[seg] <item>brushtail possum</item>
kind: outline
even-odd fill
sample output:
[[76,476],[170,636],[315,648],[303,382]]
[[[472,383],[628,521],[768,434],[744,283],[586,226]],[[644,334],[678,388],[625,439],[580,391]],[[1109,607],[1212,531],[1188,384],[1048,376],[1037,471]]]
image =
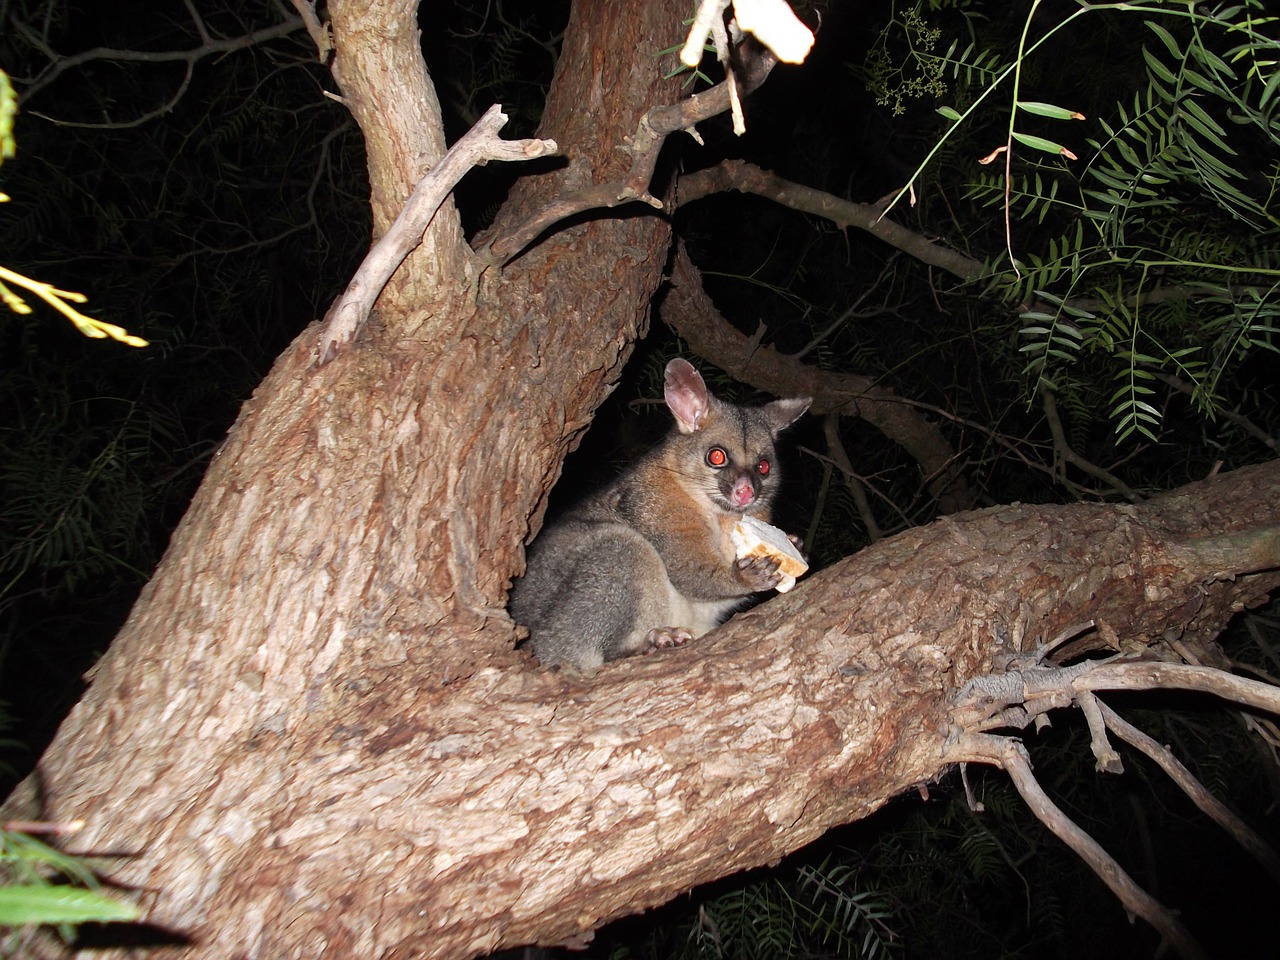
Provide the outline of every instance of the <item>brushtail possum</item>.
[[776,437],[810,407],[810,398],[778,400],[757,408],[732,405],[711,395],[698,371],[684,359],[674,359],[665,367],[664,398],[676,422],[668,436],[609,485],[592,495],[543,532],[531,549],[527,573],[514,587],[510,609],[515,619],[529,628],[531,650],[543,664],[570,664],[589,671],[608,661],[686,642],[712,629],[752,593],[774,588],[782,578],[772,557],[738,559],[730,536],[736,522],[746,515],[767,522],[779,480],[774,448]]

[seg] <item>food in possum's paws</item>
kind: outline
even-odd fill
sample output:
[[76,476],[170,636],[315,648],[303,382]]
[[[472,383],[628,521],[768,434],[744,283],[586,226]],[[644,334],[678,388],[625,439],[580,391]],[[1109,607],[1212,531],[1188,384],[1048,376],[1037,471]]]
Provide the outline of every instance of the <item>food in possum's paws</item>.
[[775,588],[778,592],[787,592],[795,586],[796,579],[808,569],[808,564],[790,540],[785,532],[778,528],[751,517],[742,517],[735,525],[731,533],[731,538],[735,548],[737,558],[768,557],[776,559],[782,578]]

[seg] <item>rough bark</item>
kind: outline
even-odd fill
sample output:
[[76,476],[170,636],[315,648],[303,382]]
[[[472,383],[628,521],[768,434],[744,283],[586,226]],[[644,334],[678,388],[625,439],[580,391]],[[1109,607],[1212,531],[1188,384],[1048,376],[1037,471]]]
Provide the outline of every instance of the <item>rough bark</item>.
[[[447,922],[448,908],[422,927],[423,890],[453,856],[447,847],[429,853],[430,803],[405,820],[382,807],[385,790],[400,813],[415,809],[414,796],[432,777],[428,756],[410,761],[395,744],[439,742],[417,736],[440,703],[481,704],[456,694],[515,658],[504,594],[534,513],[568,444],[582,431],[644,328],[669,243],[670,225],[654,214],[597,220],[564,228],[502,273],[489,269],[463,243],[456,212],[448,203],[384,290],[357,346],[318,366],[315,325],[290,346],[240,413],[152,580],[38,768],[41,815],[79,808],[90,822],[76,848],[124,854],[108,871],[114,881],[138,890],[150,923],[191,939],[193,956],[315,956],[323,944],[335,955],[378,956]],[[336,77],[368,144],[375,236],[385,230],[419,179],[444,152],[438,105],[419,52],[413,3],[332,3]],[[615,162],[618,109],[629,120],[680,95],[652,54],[680,40],[678,4],[579,4],[566,34],[560,74],[541,127],[566,145],[571,170],[589,171]],[[465,952],[492,935],[492,927],[461,937],[450,950]],[[535,178],[550,193],[565,172]],[[583,103],[608,104],[607,112],[589,117]]]
[[[182,905],[179,926],[201,939],[201,955],[299,955],[322,947],[360,956],[469,956],[507,943],[571,941],[602,921],[656,904],[703,881],[775,859],[836,825],[864,816],[900,791],[941,775],[952,721],[950,696],[967,681],[1083,620],[1103,623],[1133,646],[1205,645],[1233,614],[1275,588],[1280,505],[1280,464],[1219,477],[1141,506],[1006,507],[953,517],[880,543],[683,650],[619,663],[588,679],[540,669],[515,653],[442,685],[426,675],[416,702],[391,705],[388,691],[420,671],[410,651],[378,658],[389,637],[369,637],[361,669],[295,694],[296,714],[229,732],[206,718],[199,732],[182,727],[183,691],[173,692],[169,740],[180,744],[199,734],[218,758],[205,789],[157,803],[155,780],[175,766],[209,762],[182,752],[137,758],[128,801],[146,809],[146,849],[157,844],[183,862],[144,898],[157,920]],[[206,662],[202,679],[247,709],[268,674],[213,677]],[[59,817],[97,813],[73,793],[49,811]],[[223,879],[236,895],[229,906],[207,899]],[[1262,547],[1240,550],[1224,565],[1223,547],[1233,541]],[[159,699],[140,690],[121,710]],[[120,757],[121,746],[110,742],[100,764]]]
[[[73,849],[115,854],[104,873],[135,892],[149,922],[188,942],[166,953],[202,957],[468,957],[505,944],[570,941],[606,919],[645,908],[705,880],[771,860],[941,771],[950,693],[1014,645],[1090,617],[1144,642],[1211,637],[1233,612],[1275,586],[1276,577],[1203,560],[1191,540],[1194,530],[1275,532],[1280,477],[1275,467],[1226,476],[1144,507],[1012,508],[961,517],[881,544],[682,651],[613,665],[591,680],[540,669],[518,651],[502,603],[531,515],[645,323],[670,235],[654,215],[592,220],[561,229],[500,273],[481,269],[446,206],[386,290],[364,337],[325,366],[316,364],[315,326],[289,348],[243,411],[192,503],[156,575],[39,767],[40,816],[89,822]],[[609,176],[618,158],[609,132],[631,129],[647,107],[676,97],[651,54],[679,42],[680,3],[576,4],[541,135],[569,150],[569,166],[518,188],[511,203],[524,215],[576,178]],[[438,108],[413,44],[412,3],[350,4],[331,2],[341,89],[369,138],[376,231],[382,231],[444,143],[431,129]],[[392,58],[411,78],[382,73],[367,57]],[[29,951],[63,952],[48,941]]]

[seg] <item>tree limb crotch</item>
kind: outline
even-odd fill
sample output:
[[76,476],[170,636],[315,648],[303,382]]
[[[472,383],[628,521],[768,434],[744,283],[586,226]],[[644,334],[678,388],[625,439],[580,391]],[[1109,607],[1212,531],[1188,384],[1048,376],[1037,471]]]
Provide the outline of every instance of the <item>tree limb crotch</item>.
[[318,366],[326,364],[358,334],[386,283],[411,251],[418,246],[435,213],[456,185],[471,168],[495,160],[515,161],[532,159],[554,153],[559,149],[554,140],[502,140],[497,133],[509,119],[495,103],[480,119],[419,182],[390,228],[366,256],[342,295],[336,300],[326,316],[317,347]]

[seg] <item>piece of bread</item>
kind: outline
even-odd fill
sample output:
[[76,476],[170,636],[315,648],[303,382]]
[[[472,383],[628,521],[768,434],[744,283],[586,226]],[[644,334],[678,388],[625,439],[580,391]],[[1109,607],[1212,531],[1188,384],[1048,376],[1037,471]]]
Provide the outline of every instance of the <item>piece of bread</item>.
[[751,517],[743,517],[735,525],[731,533],[731,538],[738,558],[757,557],[771,557],[776,559],[782,578],[775,588],[778,592],[787,592],[795,586],[797,578],[807,571],[808,564],[789,539],[786,533],[780,529]]

